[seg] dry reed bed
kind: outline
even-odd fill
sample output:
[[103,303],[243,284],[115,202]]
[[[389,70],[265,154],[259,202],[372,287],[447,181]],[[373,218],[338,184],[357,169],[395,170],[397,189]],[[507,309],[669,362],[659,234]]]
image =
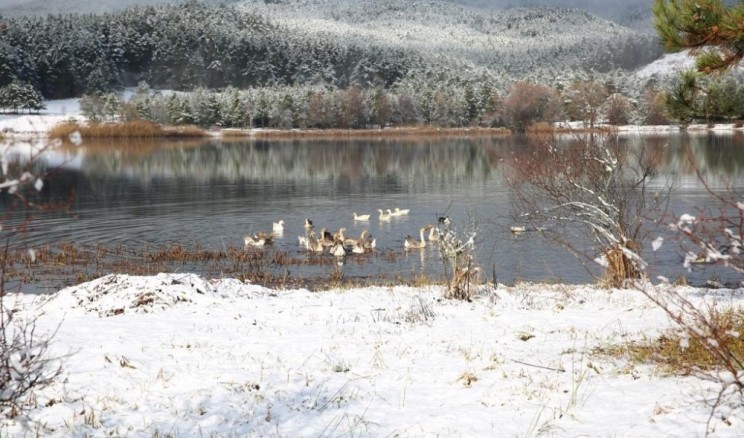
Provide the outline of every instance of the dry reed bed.
[[[193,272],[206,277],[216,278],[228,275],[241,280],[270,287],[303,287],[311,289],[323,289],[348,285],[363,286],[394,280],[399,283],[406,283],[405,279],[395,277],[385,278],[381,277],[346,278],[336,264],[336,259],[329,255],[308,254],[299,249],[295,252],[289,252],[270,247],[262,248],[248,248],[228,247],[220,250],[206,249],[196,244],[192,246],[174,245],[149,245],[139,248],[133,248],[120,245],[81,245],[68,242],[38,247],[32,257],[26,249],[11,250],[6,254],[0,253],[0,265],[4,266],[7,281],[29,284],[41,284],[55,288],[65,287],[94,279],[110,273],[123,273],[133,275],[153,275],[159,272]],[[379,255],[374,254],[348,255],[344,262],[363,266]],[[310,277],[291,276],[290,268],[299,266],[311,267],[317,273]],[[382,252],[379,256],[390,262],[402,256],[402,250]]]
[[301,130],[297,129],[289,130],[249,130],[226,129],[221,131],[223,137],[241,137],[265,139],[287,139],[308,138],[312,139],[355,138],[371,138],[418,137],[422,138],[433,137],[483,137],[506,136],[511,134],[510,130],[503,128],[442,128],[425,126],[427,127],[408,127],[377,129],[313,129]]
[[163,127],[148,121],[129,121],[131,122],[109,123],[99,123],[93,122],[84,124],[75,122],[66,122],[55,125],[48,133],[50,138],[55,138],[66,139],[77,131],[83,139],[94,138],[184,138],[204,137],[209,136],[207,132],[197,127],[191,126],[167,127]]

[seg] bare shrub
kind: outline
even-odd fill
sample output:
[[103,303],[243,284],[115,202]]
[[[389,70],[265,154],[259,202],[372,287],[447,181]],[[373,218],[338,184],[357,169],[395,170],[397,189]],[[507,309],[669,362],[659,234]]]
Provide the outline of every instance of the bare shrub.
[[505,116],[509,128],[519,132],[525,132],[532,123],[543,121],[551,123],[556,116],[557,110],[557,93],[546,86],[525,82],[517,82],[512,85],[511,91],[504,101],[504,108]]
[[4,266],[3,271],[0,275],[0,416],[6,416],[12,418],[20,414],[25,408],[24,400],[32,393],[41,389],[51,384],[61,372],[61,363],[59,358],[49,354],[49,344],[54,334],[38,334],[36,328],[37,322],[36,317],[25,318],[20,315],[16,308],[7,302],[4,281]]
[[[531,154],[508,158],[507,180],[511,187],[515,211],[515,220],[528,223],[531,229],[541,230],[543,235],[560,244],[585,261],[598,263],[604,267],[608,286],[621,286],[626,279],[641,278],[645,266],[638,254],[649,231],[645,226],[650,213],[666,201],[666,196],[650,196],[647,192],[648,183],[656,173],[662,151],[642,144],[638,147],[620,144],[616,133],[578,135],[561,144],[554,135],[532,138],[538,144]],[[593,254],[575,244],[581,238],[594,242],[595,250]]]
[[[37,333],[37,316],[26,316],[14,303],[10,303],[6,286],[6,271],[11,243],[18,244],[28,229],[34,210],[54,208],[58,205],[43,201],[38,195],[43,190],[48,173],[35,170],[38,159],[48,146],[38,148],[24,161],[15,156],[11,147],[6,144],[0,146],[0,195],[4,208],[0,216],[0,240],[5,248],[0,255],[0,416],[15,417],[23,411],[25,398],[40,389],[52,383],[61,371],[60,359],[49,354],[49,345],[54,333]],[[35,251],[29,248],[28,253],[31,260],[35,259]]]
[[[683,352],[684,360],[674,362],[677,366],[718,385],[718,393],[712,401],[707,432],[713,432],[712,421],[723,404],[731,409],[722,410],[721,420],[725,421],[730,412],[744,406],[744,345],[741,341],[741,332],[744,328],[744,314],[741,309],[720,310],[716,295],[703,295],[700,303],[694,302],[676,287],[665,285],[656,287],[646,282],[635,282],[635,287],[665,312],[681,331],[676,340]],[[674,216],[671,224],[672,238],[677,238],[685,255],[683,265],[689,269],[697,262],[721,265],[739,274],[744,273],[744,257],[742,243],[744,232],[744,197],[735,191],[730,183],[725,183],[722,190],[714,190],[698,168],[689,148],[686,153],[690,165],[716,205],[708,209],[697,209],[695,215],[687,213]],[[657,250],[663,240],[657,237],[654,245]],[[668,350],[669,346],[660,341],[656,348],[662,347]]]
[[[481,268],[476,264],[475,248],[476,224],[472,224],[464,233],[458,233],[452,226],[451,220],[447,217],[440,217],[438,223],[437,230],[439,237],[438,242],[441,256],[445,265],[445,272],[448,276],[448,287],[446,298],[470,301],[474,290],[470,287],[481,282]],[[463,234],[466,238],[461,238],[458,234]]]
[[[688,161],[695,171],[698,179],[704,186],[710,197],[712,208],[698,208],[693,212],[675,216],[670,228],[681,240],[681,246],[685,254],[684,265],[689,270],[693,262],[701,262],[707,264],[717,264],[733,270],[740,274],[744,274],[744,195],[737,192],[729,181],[724,181],[722,190],[715,190],[702,174],[697,166],[689,148],[686,152]],[[744,285],[743,280],[739,286]]]
[[734,409],[741,409],[744,398],[744,364],[742,360],[742,345],[740,339],[742,324],[742,312],[733,310],[722,311],[713,303],[696,304],[674,287],[656,287],[646,282],[636,282],[635,287],[666,313],[669,317],[681,330],[682,334],[677,336],[684,361],[677,361],[676,365],[703,379],[718,384],[719,389],[714,399],[710,402],[711,410],[708,422],[708,432],[712,432],[711,423],[720,407],[725,404]]

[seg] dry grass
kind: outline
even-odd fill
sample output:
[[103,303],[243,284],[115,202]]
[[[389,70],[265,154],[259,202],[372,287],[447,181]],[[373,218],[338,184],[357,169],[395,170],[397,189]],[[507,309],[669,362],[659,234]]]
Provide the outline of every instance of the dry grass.
[[150,121],[129,121],[131,122],[111,123],[89,123],[85,124],[74,122],[65,122],[55,125],[49,132],[49,137],[53,138],[68,139],[70,135],[78,131],[83,139],[96,138],[147,138],[180,137],[204,137],[208,135],[204,130],[193,126],[171,127],[164,128]]
[[196,126],[192,125],[185,125],[181,126],[170,126],[162,127],[166,137],[173,138],[193,138],[208,137],[209,135],[205,130]]
[[420,127],[403,127],[379,129],[318,129],[296,130],[224,130],[223,134],[231,137],[240,136],[255,138],[275,138],[280,139],[287,138],[291,139],[298,138],[356,138],[405,137],[419,137],[423,138],[430,137],[483,137],[506,136],[512,132],[504,128],[445,128],[426,126]]
[[569,133],[573,134],[600,133],[606,133],[614,131],[616,128],[613,126],[602,125],[604,126],[595,126],[594,128],[584,127],[572,127],[563,125],[557,126],[551,123],[543,122],[538,122],[527,128],[526,135],[539,135],[554,134]]
[[526,131],[527,135],[544,134],[551,134],[556,132],[556,127],[552,123],[544,122],[538,122],[529,126]]
[[[720,360],[713,356],[708,348],[697,338],[682,338],[677,331],[671,331],[655,339],[648,339],[623,345],[599,349],[597,352],[617,357],[626,357],[635,363],[654,363],[670,374],[679,375],[688,375],[703,371],[713,371],[721,368]],[[724,344],[738,358],[744,357],[744,308],[726,309],[722,312],[712,312],[710,319],[715,332],[709,334],[706,339]],[[710,330],[700,328],[706,333]],[[682,346],[687,343],[686,349]]]
[[633,261],[629,259],[627,255],[620,248],[614,247],[605,252],[605,257],[608,264],[605,270],[604,278],[602,280],[602,285],[608,287],[623,287],[628,279],[635,279],[640,278],[641,272]]

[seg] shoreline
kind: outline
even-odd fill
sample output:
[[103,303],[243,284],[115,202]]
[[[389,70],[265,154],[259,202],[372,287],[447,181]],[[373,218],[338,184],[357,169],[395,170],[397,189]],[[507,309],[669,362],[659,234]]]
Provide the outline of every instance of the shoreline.
[[[701,123],[686,125],[623,125],[619,126],[597,125],[593,129],[585,128],[581,122],[558,122],[550,128],[538,127],[523,134],[514,132],[506,128],[458,127],[413,126],[355,129],[305,129],[245,128],[205,129],[192,126],[172,125],[155,125],[163,132],[158,135],[110,134],[83,135],[83,140],[100,139],[134,139],[143,138],[154,139],[215,138],[229,140],[250,140],[349,139],[413,138],[482,138],[505,137],[517,135],[559,135],[614,132],[621,135],[658,134],[670,134],[681,133],[696,134],[707,133],[732,134],[744,132],[744,127],[736,123],[721,123],[711,124]],[[87,124],[86,118],[79,114],[62,115],[56,114],[47,114],[33,115],[0,115],[0,141],[24,141],[50,138],[49,133],[55,128],[67,123]],[[115,123],[110,125],[120,128],[123,123]]]

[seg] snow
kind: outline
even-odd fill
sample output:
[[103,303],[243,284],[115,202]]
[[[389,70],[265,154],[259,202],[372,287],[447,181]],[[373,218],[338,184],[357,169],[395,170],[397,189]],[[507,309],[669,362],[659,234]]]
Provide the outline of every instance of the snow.
[[[666,77],[675,75],[682,71],[695,69],[695,58],[690,52],[690,50],[685,50],[678,52],[665,54],[660,58],[643,67],[636,71],[635,76],[641,79],[648,79],[652,77]],[[739,72],[744,72],[744,65],[741,65],[735,69]]]
[[34,137],[44,136],[56,124],[71,120],[75,120],[80,121],[85,120],[81,112],[78,98],[69,98],[71,99],[49,100],[45,100],[46,109],[41,111],[37,114],[0,115],[0,132],[7,136]]
[[[709,409],[704,399],[717,389],[713,383],[691,377],[666,377],[650,366],[629,364],[625,360],[591,354],[596,347],[614,345],[655,335],[672,326],[665,314],[635,290],[608,290],[585,286],[521,284],[515,287],[482,288],[472,302],[443,300],[441,287],[376,287],[311,293],[306,290],[272,290],[231,279],[206,280],[191,274],[161,274],[150,277],[111,275],[48,296],[10,295],[19,314],[38,316],[38,333],[56,331],[52,344],[53,354],[63,357],[63,374],[54,385],[37,394],[28,415],[32,423],[6,418],[0,424],[0,436],[88,436],[403,436],[535,436],[542,432],[557,436],[704,436]],[[742,305],[744,290],[674,289],[695,302],[715,300],[722,306]],[[713,436],[736,436],[742,429],[742,413],[733,410],[725,421],[712,420]]]
[[654,76],[668,76],[676,74],[681,71],[695,68],[695,58],[690,55],[689,51],[685,50],[679,52],[666,54],[657,60],[643,67],[634,74],[641,79],[648,79]]

